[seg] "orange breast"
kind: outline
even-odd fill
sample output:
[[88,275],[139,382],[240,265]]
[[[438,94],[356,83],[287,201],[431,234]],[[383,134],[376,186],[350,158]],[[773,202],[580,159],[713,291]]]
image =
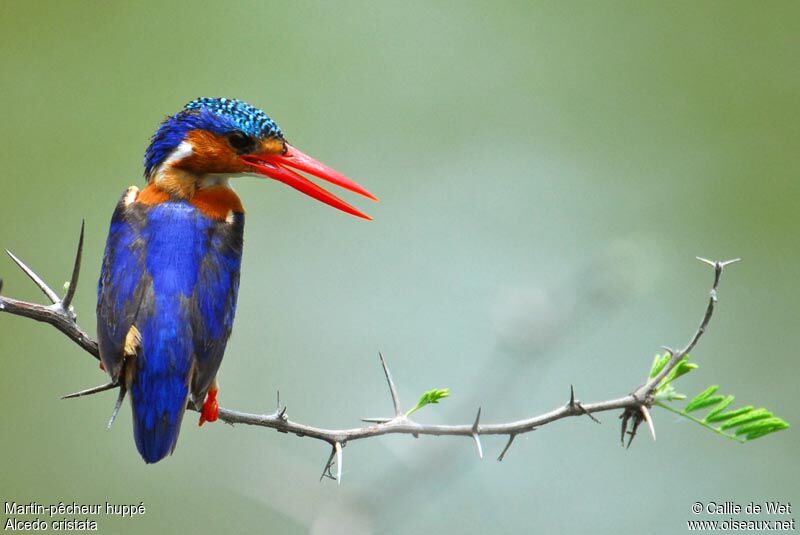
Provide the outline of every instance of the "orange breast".
[[[217,220],[225,220],[230,212],[244,213],[242,203],[234,191],[228,187],[222,186],[215,186],[196,190],[188,201],[208,217]],[[156,205],[167,201],[173,198],[166,192],[151,182],[137,194],[136,201],[147,205]]]
[[197,190],[191,199],[190,202],[208,217],[217,220],[225,220],[230,212],[239,213],[243,213],[244,211],[241,201],[234,191],[228,187],[222,186],[216,186]]
[[135,201],[141,203],[148,205],[153,205],[165,202],[170,198],[169,194],[152,183],[150,183],[142,190],[137,194]]

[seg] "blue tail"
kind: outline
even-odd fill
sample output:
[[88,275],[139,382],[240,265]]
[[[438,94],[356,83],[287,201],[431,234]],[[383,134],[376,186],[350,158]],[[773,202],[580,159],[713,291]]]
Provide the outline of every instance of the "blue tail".
[[167,370],[148,370],[146,361],[143,366],[137,366],[136,374],[130,387],[135,443],[140,454],[146,463],[155,463],[172,453],[178,438],[188,396],[187,379],[180,374],[163,373]]

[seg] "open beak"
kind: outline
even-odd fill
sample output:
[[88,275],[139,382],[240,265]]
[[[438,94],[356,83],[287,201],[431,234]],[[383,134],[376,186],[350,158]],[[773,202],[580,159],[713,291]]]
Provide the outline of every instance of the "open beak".
[[319,186],[290,168],[304,172],[366,197],[374,201],[379,201],[376,197],[354,181],[300,151],[287,143],[286,150],[283,154],[249,154],[239,157],[258,173],[282,182],[303,193],[333,207],[360,218],[371,220],[372,218]]

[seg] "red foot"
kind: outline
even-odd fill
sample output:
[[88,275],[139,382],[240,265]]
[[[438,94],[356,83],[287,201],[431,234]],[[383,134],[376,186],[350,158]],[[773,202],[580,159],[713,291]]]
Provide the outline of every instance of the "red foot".
[[212,388],[208,390],[206,399],[201,410],[201,413],[198,425],[201,426],[206,422],[213,422],[218,419],[219,411],[219,405],[217,401],[217,397],[218,389]]
[[106,371],[106,369],[103,363],[101,362],[99,363],[99,367],[102,371]]

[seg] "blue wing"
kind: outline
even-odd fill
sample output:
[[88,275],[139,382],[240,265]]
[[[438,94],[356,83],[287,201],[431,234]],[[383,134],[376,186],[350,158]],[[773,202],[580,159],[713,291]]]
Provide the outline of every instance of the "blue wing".
[[[232,325],[235,309],[242,240],[243,216],[237,215],[232,222],[211,220],[187,202],[169,201],[151,206],[138,203],[119,204],[112,220],[100,284],[98,306],[98,334],[103,362],[112,377],[117,378],[123,368],[133,408],[134,431],[137,447],[146,462],[156,462],[174,450],[190,390],[196,403],[200,403],[217,372]],[[125,356],[126,338],[137,341],[133,355]],[[137,336],[127,337],[133,327]]]
[[152,285],[145,272],[144,259],[144,243],[142,236],[145,224],[145,218],[141,207],[126,201],[137,189],[128,190],[119,201],[113,214],[108,235],[98,287],[97,322],[98,345],[102,363],[113,380],[118,381],[123,365],[125,340],[132,327],[142,300],[144,290]]
[[198,407],[202,404],[209,386],[214,379],[222,360],[227,341],[231,333],[236,306],[243,241],[244,213],[234,213],[231,222],[215,222],[209,233],[207,249],[199,267],[199,275],[192,302],[192,325],[194,338],[195,364],[191,390],[195,403]]

